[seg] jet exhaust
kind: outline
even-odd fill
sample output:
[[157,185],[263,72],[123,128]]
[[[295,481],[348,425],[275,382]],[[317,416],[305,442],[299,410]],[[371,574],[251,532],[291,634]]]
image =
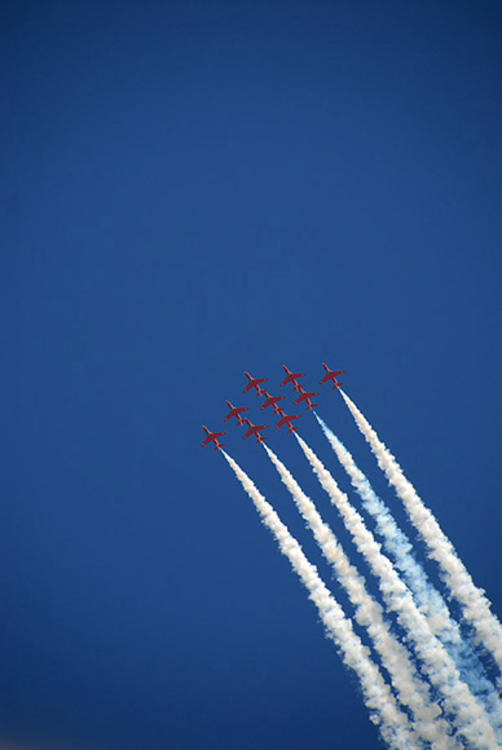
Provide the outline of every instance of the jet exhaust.
[[365,704],[369,710],[372,722],[378,725],[382,737],[392,750],[409,750],[416,747],[407,716],[398,709],[395,699],[377,667],[370,658],[370,653],[353,630],[351,622],[346,618],[342,609],[319,576],[315,567],[308,561],[296,539],[292,536],[275,511],[241,468],[226,452],[221,452],[244,489],[252,501],[263,523],[272,533],[278,544],[281,551],[288,559],[293,569],[309,592],[309,597],[315,604],[326,630],[326,634],[336,643],[345,664],[355,672],[359,679]]
[[338,487],[337,483],[308,445],[295,432],[295,437],[323,488],[338,511],[358,550],[367,561],[376,578],[383,598],[389,610],[395,612],[422,665],[422,669],[442,697],[444,707],[458,731],[472,747],[489,749],[496,746],[495,734],[484,709],[475,699],[465,683],[461,679],[455,664],[440,642],[431,632],[424,616],[417,608],[410,593],[390,561],[381,551],[380,546],[366,527],[362,518],[349,502],[347,497]]

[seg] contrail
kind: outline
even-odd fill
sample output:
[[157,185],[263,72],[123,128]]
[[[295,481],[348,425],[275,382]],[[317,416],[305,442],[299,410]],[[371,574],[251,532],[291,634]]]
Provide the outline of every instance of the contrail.
[[328,525],[324,523],[313,503],[304,493],[292,475],[271,449],[267,445],[263,446],[291,495],[301,514],[311,529],[326,559],[334,568],[338,579],[346,591],[356,610],[356,619],[361,626],[365,627],[390,676],[401,704],[408,706],[415,718],[414,727],[419,737],[427,743],[427,748],[431,742],[435,749],[457,747],[455,740],[449,736],[448,724],[440,717],[441,710],[437,704],[432,704],[428,692],[428,687],[418,676],[406,650],[391,633],[387,624],[384,620],[381,606],[367,592],[364,579],[350,562]]
[[473,626],[477,636],[476,640],[492,654],[500,670],[502,671],[502,625],[490,609],[491,604],[482,591],[474,583],[472,578],[459,558],[452,544],[442,530],[432,513],[424,504],[412,485],[406,478],[396,460],[350,398],[340,388],[340,393],[352,414],[358,427],[369,444],[381,468],[403,502],[410,519],[421,535],[428,547],[430,556],[439,564],[441,576],[456,599],[461,603],[465,620]]
[[277,540],[281,551],[289,560],[292,567],[309,592],[309,597],[315,604],[328,634],[340,650],[344,663],[355,671],[360,681],[365,703],[370,712],[371,721],[379,726],[382,737],[394,750],[410,750],[417,747],[414,741],[406,715],[398,709],[394,697],[376,665],[370,659],[369,652],[353,629],[350,621],[345,616],[342,609],[319,576],[315,567],[308,561],[296,539],[292,536],[275,511],[245,473],[229,455],[222,450],[223,455],[254,504],[263,522],[269,529]]
[[361,516],[350,504],[345,494],[341,492],[336,482],[307,444],[295,432],[295,436],[321,484],[340,513],[347,528],[350,532],[359,551],[366,559],[378,581],[380,590],[389,609],[396,612],[399,622],[408,634],[408,639],[413,642],[417,654],[430,681],[440,692],[443,697],[446,710],[454,716],[453,720],[460,734],[475,748],[490,750],[497,746],[496,737],[484,709],[478,704],[465,683],[461,681],[458,671],[453,661],[439,641],[431,632],[424,617],[418,610],[409,591],[398,575],[390,561],[380,550],[380,546],[366,527]]
[[375,520],[377,530],[383,539],[385,549],[393,558],[411,592],[420,611],[426,616],[430,629],[440,640],[453,658],[459,669],[461,679],[465,681],[475,696],[484,703],[489,714],[492,725],[496,730],[500,740],[502,740],[502,707],[498,696],[491,682],[487,679],[484,669],[471,644],[463,639],[458,623],[452,618],[442,596],[428,579],[423,567],[413,557],[411,542],[399,527],[389,510],[374,491],[366,477],[356,464],[351,454],[343,444],[318,415],[314,412],[316,418],[338,459],[350,477],[351,483],[361,498],[365,509]]

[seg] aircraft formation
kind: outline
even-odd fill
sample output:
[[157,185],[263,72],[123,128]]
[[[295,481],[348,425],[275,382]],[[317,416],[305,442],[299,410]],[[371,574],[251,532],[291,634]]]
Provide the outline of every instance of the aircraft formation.
[[[265,400],[259,410],[264,410],[271,406],[273,415],[279,415],[280,419],[275,426],[275,430],[286,425],[288,433],[296,432],[297,426],[292,422],[299,418],[299,414],[288,415],[279,405],[280,401],[284,400],[286,396],[272,396],[266,389],[261,387],[269,378],[255,378],[248,372],[243,373],[248,381],[242,393],[254,391],[258,397],[263,396]],[[246,406],[236,408],[230,401],[225,400],[229,410],[223,421],[228,421],[235,418],[239,426],[248,425],[243,440],[252,436],[256,438],[256,443],[264,442],[267,437],[260,434],[270,426],[265,424],[255,425],[246,417],[240,415],[250,408]],[[320,393],[316,392],[307,392],[299,381],[307,373],[290,371],[287,366],[282,365],[286,375],[280,385],[284,386],[292,383],[293,389],[299,394],[294,402],[295,405],[305,402],[307,410],[311,410],[317,405],[311,400]],[[344,373],[344,370],[330,370],[326,364],[322,363],[325,373],[319,384],[330,382],[333,386],[333,390],[339,387],[344,383],[338,381],[338,376]],[[203,425],[203,430],[207,433],[202,446],[212,443],[215,450],[221,449],[225,444],[218,439],[227,433],[223,432],[212,432]]]
[[[321,419],[313,400],[320,394],[307,388],[302,380],[307,373],[290,371],[285,365],[281,386],[291,385],[294,405],[303,405],[312,413],[375,526],[376,540],[372,529],[316,453],[296,431],[300,414],[286,414],[283,395],[273,395],[263,386],[269,379],[245,373],[244,393],[254,392],[261,401],[259,412],[277,417],[275,428],[287,427],[335,509],[354,549],[349,554],[316,507],[315,502],[304,493],[293,474],[265,442],[268,424],[254,424],[245,414],[249,408],[226,401],[228,409],[223,421],[235,420],[243,428],[243,440],[253,438],[264,449],[346,595],[348,609],[342,605],[271,504],[248,475],[224,449],[220,439],[225,433],[206,430],[203,445],[213,444],[231,468],[246,494],[309,594],[328,637],[334,641],[345,665],[356,674],[364,702],[388,750],[502,750],[502,705],[499,694],[502,683],[502,625],[494,613],[483,589],[478,588],[435,518],[367,419],[340,386],[341,370],[332,370],[324,363],[321,384],[337,389],[386,478],[401,500],[408,519],[427,548],[427,557],[435,563],[449,598],[456,600],[459,618],[415,555],[414,545],[393,516],[390,507],[377,495],[345,446]],[[369,590],[357,564],[350,560],[356,551],[376,584],[374,592]],[[353,626],[354,619],[363,631],[360,635]],[[465,632],[460,631],[461,621],[466,625]]]

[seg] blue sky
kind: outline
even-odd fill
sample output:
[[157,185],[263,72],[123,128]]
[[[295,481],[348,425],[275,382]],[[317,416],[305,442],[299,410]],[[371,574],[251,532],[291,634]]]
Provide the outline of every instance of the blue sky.
[[[499,555],[500,523],[500,260],[502,12],[499,3],[331,2],[187,2],[7,2],[1,32],[3,81],[2,158],[1,389],[3,424],[0,543],[3,564],[0,654],[1,734],[27,748],[218,750],[250,748],[304,750],[325,744],[368,750],[379,745],[355,684],[322,631],[317,614],[223,460],[210,449],[201,450],[201,423],[220,430],[227,398],[258,413],[254,395],[242,395],[244,369],[269,378],[270,390],[277,393],[283,364],[308,372],[308,386],[321,380],[321,362],[347,369],[346,389],[388,443],[452,540],[474,577],[502,613]],[[226,447],[269,498],[346,605],[264,454],[229,426]],[[348,446],[402,521],[403,516],[337,394],[322,391],[318,412]],[[268,440],[316,502],[358,564],[339,521],[290,436],[273,432]],[[311,415],[302,414],[301,432],[341,481],[345,481]]]

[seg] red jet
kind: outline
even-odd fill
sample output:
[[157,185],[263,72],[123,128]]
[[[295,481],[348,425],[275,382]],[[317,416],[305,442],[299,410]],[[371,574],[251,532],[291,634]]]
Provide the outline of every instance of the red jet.
[[293,373],[283,364],[283,368],[287,375],[281,383],[280,385],[283,386],[291,382],[295,390],[299,390],[300,386],[297,382],[297,379],[306,375],[306,373]]
[[253,425],[251,421],[247,418],[244,418],[244,422],[248,424],[249,428],[243,438],[245,439],[253,435],[257,438],[256,442],[258,443],[262,442],[267,439],[264,436],[260,435],[260,431],[268,427],[268,425]]
[[321,363],[325,370],[327,372],[321,380],[320,385],[328,381],[332,381],[333,385],[333,389],[339,388],[344,383],[337,381],[337,376],[342,374],[346,372],[345,370],[333,371],[329,369],[325,363]]
[[301,394],[295,401],[294,404],[298,404],[303,401],[307,401],[307,410],[313,409],[317,404],[312,403],[311,398],[320,394],[316,392],[312,392],[308,393],[304,391],[301,385],[299,389]]
[[293,415],[289,416],[285,414],[281,411],[281,420],[276,424],[275,430],[286,424],[288,425],[288,433],[293,432],[298,428],[290,423],[295,419],[299,418],[299,415]]
[[274,414],[277,414],[279,407],[277,406],[277,402],[284,399],[284,396],[278,397],[280,396],[272,397],[266,390],[262,389],[261,394],[265,396],[266,399],[264,403],[260,408],[262,410],[266,409],[268,406],[272,405],[273,407]]
[[228,406],[230,410],[228,414],[225,417],[224,421],[227,421],[235,416],[239,425],[243,425],[243,420],[240,414],[246,410],[248,410],[248,407],[243,407],[237,408],[232,405],[228,400],[225,401]]
[[227,433],[224,432],[211,432],[206,426],[202,425],[203,430],[206,432],[207,436],[201,445],[202,447],[212,442],[214,443],[214,449],[217,450],[223,448],[224,444],[219,442],[218,438]]
[[247,385],[242,392],[246,392],[255,387],[257,396],[261,395],[261,390],[259,387],[260,384],[269,379],[267,378],[253,378],[248,372],[244,372],[245,376],[247,377],[249,381]]

